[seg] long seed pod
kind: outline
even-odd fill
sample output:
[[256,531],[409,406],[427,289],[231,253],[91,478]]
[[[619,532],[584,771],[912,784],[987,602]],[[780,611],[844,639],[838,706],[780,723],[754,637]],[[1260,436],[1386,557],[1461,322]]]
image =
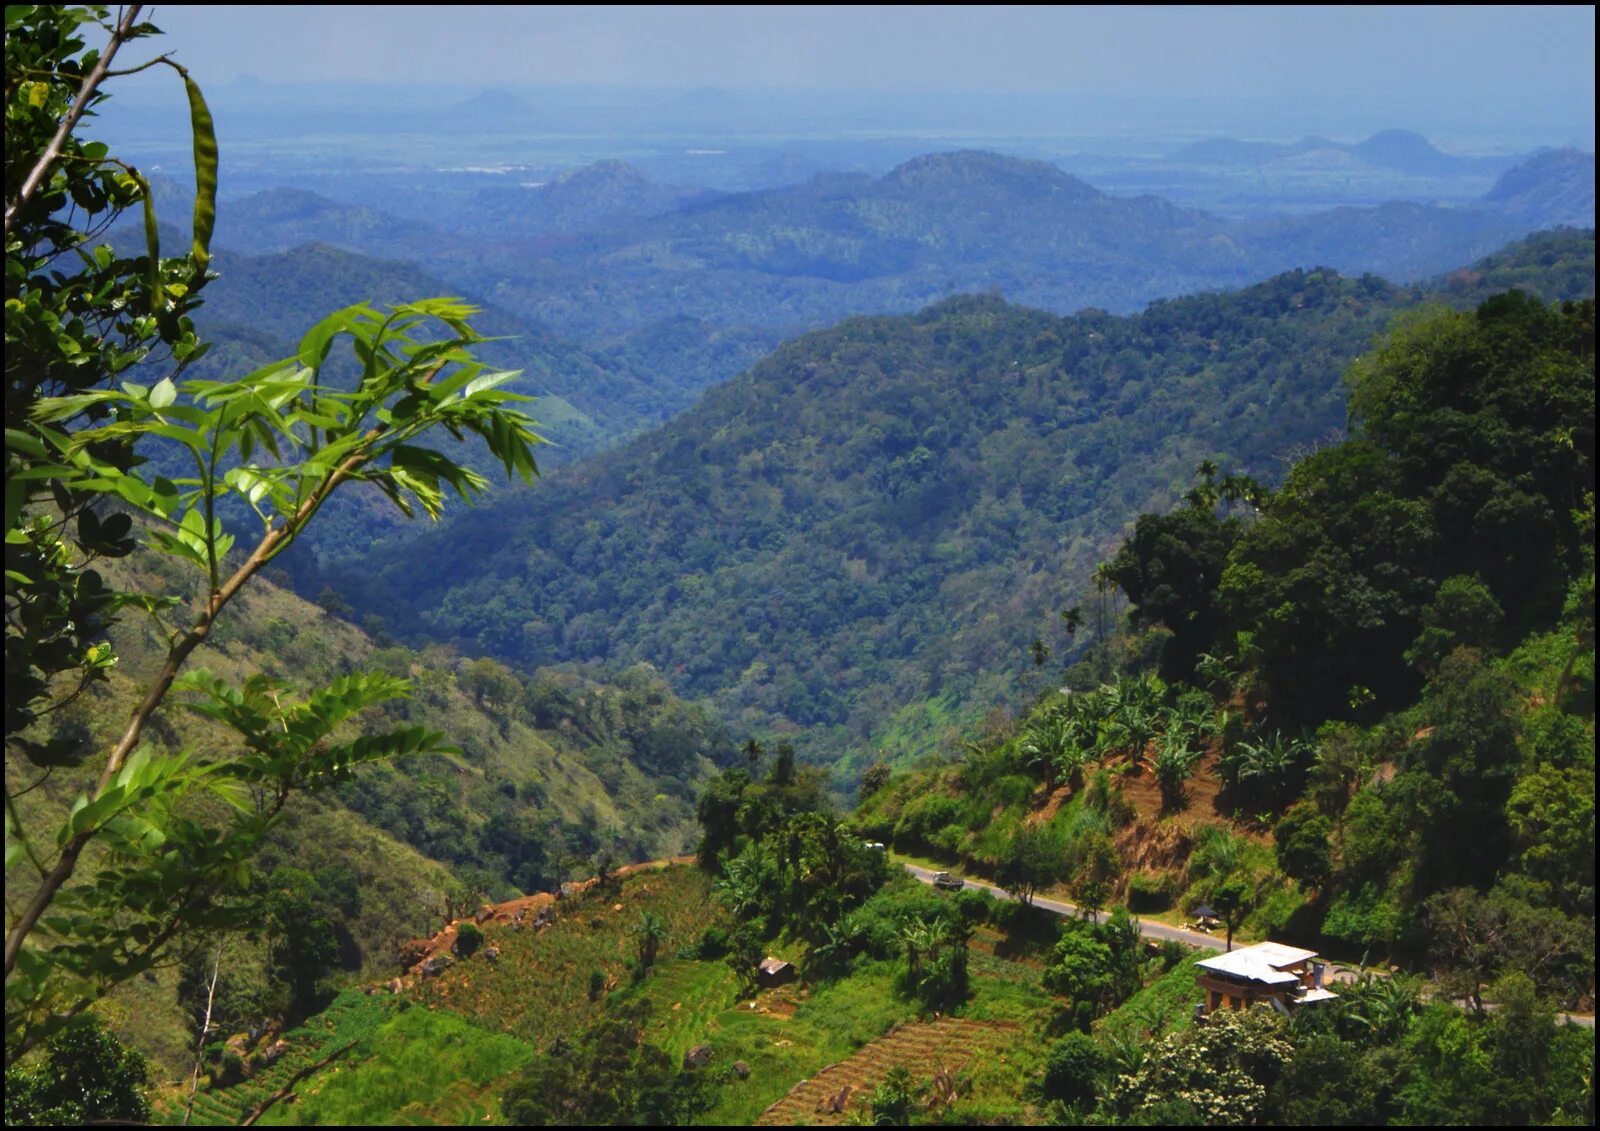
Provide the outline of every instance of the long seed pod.
[[218,150],[212,116],[197,84],[186,72],[184,78],[190,106],[196,183],[196,192],[193,219],[192,257],[201,273],[206,269],[210,258],[209,247],[214,227],[218,172]]
[[148,261],[151,313],[159,316],[164,306],[164,294],[161,282],[159,234],[151,187],[146,179],[130,168],[128,174],[137,184],[141,192]]

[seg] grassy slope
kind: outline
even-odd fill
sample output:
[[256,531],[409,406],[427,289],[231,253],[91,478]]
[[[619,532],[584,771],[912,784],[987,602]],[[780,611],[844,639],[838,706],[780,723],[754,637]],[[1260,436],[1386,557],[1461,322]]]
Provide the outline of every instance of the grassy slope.
[[[541,808],[522,806],[568,825],[627,832],[644,856],[680,853],[693,834],[692,783],[670,792],[626,761],[605,767],[610,785],[592,767],[597,754],[577,748],[578,739],[566,732],[544,732],[480,706],[456,684],[451,657],[378,649],[366,633],[259,577],[233,602],[210,643],[196,652],[188,667],[207,668],[235,684],[260,671],[304,688],[328,681],[341,672],[401,663],[416,682],[415,720],[443,732],[465,752],[457,758],[409,759],[404,766],[368,766],[359,776],[369,782],[399,786],[420,777],[450,784],[442,804],[468,826],[483,821],[482,798],[508,786],[526,799],[535,790]],[[335,863],[352,869],[361,880],[362,905],[345,923],[362,950],[365,976],[390,973],[395,944],[437,926],[430,903],[453,882],[451,868],[407,841],[412,830],[383,831],[347,807],[337,792],[297,798],[259,862],[263,871],[281,863],[311,871]],[[186,1074],[192,1055],[174,999],[175,972],[167,968],[125,985],[101,1005],[102,1012],[153,1059],[156,1077],[170,1080]],[[144,677],[159,665],[161,642],[152,623],[129,616],[115,634],[120,661],[111,678],[62,711],[63,721],[84,726],[88,750],[106,750],[120,732]],[[49,841],[51,822],[91,782],[94,758],[83,769],[52,774],[42,787],[18,799],[19,813],[35,840]],[[235,740],[219,727],[175,705],[175,696],[146,729],[147,737],[175,749],[226,750]],[[107,572],[148,589],[193,598],[192,581],[142,553],[129,563],[114,563]],[[242,941],[230,951],[230,964],[259,965],[260,945]],[[30,766],[8,762],[7,776],[26,783],[37,776]],[[380,729],[396,723],[369,715],[354,725]]]
[[[670,957],[708,926],[725,920],[702,873],[686,865],[628,875],[616,890],[591,890],[557,905],[558,919],[544,930],[490,926],[487,940],[501,951],[494,964],[478,956],[395,997],[347,992],[328,1011],[287,1036],[294,1050],[268,1076],[203,1096],[196,1113],[205,1123],[237,1118],[294,1071],[353,1039],[360,1042],[354,1052],[298,1089],[302,1099],[276,1109],[265,1123],[481,1122],[497,1117],[499,1096],[518,1067],[559,1035],[574,1036],[601,1016],[604,1004],[588,997],[589,970],[605,973],[616,1000],[648,999],[652,1007],[645,1038],[679,1060],[691,1047],[712,1046],[713,1106],[696,1120],[707,1125],[748,1125],[798,1083],[830,1065],[850,1060],[875,1080],[891,1064],[905,1062],[919,1085],[939,1066],[960,1068],[965,1090],[956,1110],[965,1118],[1023,1118],[1022,1082],[1038,1068],[1045,1017],[1053,1000],[1039,988],[1036,968],[992,955],[998,935],[981,929],[972,949],[972,997],[956,1014],[979,1026],[1001,1023],[982,1035],[983,1056],[970,1056],[975,1025],[910,1031],[916,1039],[884,1040],[893,1026],[918,1020],[919,1008],[894,991],[896,963],[862,958],[848,976],[829,983],[780,987],[741,1003],[734,974],[724,962]],[[652,974],[635,983],[626,975],[634,925],[643,909],[665,918],[670,932]],[[750,1070],[745,1080],[731,1070],[741,1060]]]

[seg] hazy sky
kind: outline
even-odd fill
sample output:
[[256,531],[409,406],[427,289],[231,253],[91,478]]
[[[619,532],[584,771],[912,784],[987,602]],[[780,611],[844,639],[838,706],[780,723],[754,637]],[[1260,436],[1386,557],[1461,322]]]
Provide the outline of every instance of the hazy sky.
[[1595,15],[1593,7],[1069,7],[1047,8],[697,7],[229,7],[156,5],[153,18],[202,82],[225,82],[245,73],[270,81],[348,80],[460,85],[471,91],[490,84],[601,83],[673,87],[714,86],[1181,96],[1294,97],[1296,92],[1475,101],[1491,112],[1496,99],[1594,103]]

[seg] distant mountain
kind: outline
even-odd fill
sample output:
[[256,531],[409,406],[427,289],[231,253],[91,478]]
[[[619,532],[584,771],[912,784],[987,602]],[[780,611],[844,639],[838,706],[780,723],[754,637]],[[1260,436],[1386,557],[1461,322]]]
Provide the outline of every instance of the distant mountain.
[[808,181],[823,171],[822,167],[810,159],[794,151],[788,151],[760,163],[743,178],[744,187],[755,191],[793,186]]
[[998,288],[1014,300],[1062,312],[1091,307],[1130,312],[1156,298],[1211,288],[1241,286],[1292,267],[1323,263],[1351,273],[1378,269],[1401,279],[1429,276],[1492,250],[1527,230],[1517,221],[1490,211],[1414,206],[1384,210],[1341,210],[1283,222],[1248,224],[1174,206],[1158,197],[1112,197],[1049,164],[971,151],[917,157],[883,176],[831,173],[789,188],[727,196],[575,238],[443,256],[437,270],[462,281],[494,275],[498,302],[582,341],[612,335],[683,313],[724,325],[788,334],[863,312],[908,311],[956,293]]
[[483,189],[478,195],[478,210],[461,226],[469,231],[506,238],[550,233],[571,234],[620,224],[662,214],[723,195],[711,189],[656,183],[623,161],[608,160],[573,170],[544,185]]
[[[639,375],[654,374],[660,384],[650,416],[657,420],[686,403],[683,396],[733,374],[772,342],[858,314],[911,311],[955,294],[997,289],[1013,300],[1063,313],[1091,307],[1126,313],[1168,295],[1245,285],[1284,270],[1321,264],[1352,274],[1371,271],[1399,280],[1430,277],[1488,253],[1545,222],[1538,210],[1397,204],[1244,222],[1176,206],[1156,196],[1111,196],[1050,164],[970,151],[919,156],[881,176],[830,171],[796,186],[726,195],[657,183],[623,163],[605,162],[569,173],[546,185],[496,187],[446,220],[457,231],[282,189],[225,204],[218,246],[278,252],[315,240],[378,256],[422,261],[447,291],[483,296],[518,319],[594,349],[650,338],[650,328],[684,317],[710,334],[687,355],[633,352]],[[1310,149],[1286,161],[1360,160],[1345,151]],[[743,343],[730,351],[711,339]]]
[[[362,605],[474,653],[488,652],[528,665],[571,659],[654,663],[683,694],[708,695],[741,732],[805,732],[812,756],[856,768],[883,744],[899,755],[930,748],[945,725],[1015,697],[1032,637],[1049,629],[1055,611],[1082,599],[1090,571],[1135,513],[1175,498],[1202,457],[1271,480],[1284,454],[1321,440],[1344,425],[1343,370],[1395,313],[1422,300],[1471,301],[1473,288],[1509,274],[1536,285],[1544,264],[1577,264],[1554,277],[1593,285],[1593,234],[1560,233],[1507,253],[1459,285],[1428,292],[1324,271],[1296,271],[1244,290],[1162,302],[1131,318],[1091,312],[1064,318],[986,297],[955,298],[911,316],[856,318],[792,341],[655,432],[553,475],[536,491],[511,491],[392,552],[382,548],[339,571],[339,587]],[[1076,187],[1053,177],[1026,181],[1028,192]]]
[[1291,143],[1255,142],[1224,138],[1214,138],[1186,146],[1168,155],[1167,160],[1175,164],[1211,166],[1255,167],[1318,150],[1347,153],[1369,164],[1416,176],[1443,177],[1492,174],[1508,168],[1516,161],[1515,157],[1481,157],[1454,155],[1442,152],[1422,135],[1407,130],[1389,129],[1378,133],[1357,144],[1340,143],[1320,136],[1310,136]]
[[1483,198],[1483,202],[1500,213],[1540,227],[1563,226],[1593,226],[1595,222],[1595,155],[1574,149],[1548,150],[1506,172]]
[[1451,155],[1438,150],[1422,135],[1407,130],[1391,129],[1380,132],[1349,148],[1350,152],[1372,164],[1416,175],[1445,176],[1481,172],[1490,167],[1503,168],[1510,164],[1515,158],[1482,158]]
[[422,221],[398,217],[372,208],[339,202],[310,191],[285,186],[226,201],[218,210],[214,242],[220,247],[239,252],[259,254],[282,251],[309,243],[320,243],[361,250],[387,257],[425,257],[438,249],[448,237],[439,227]]
[[502,89],[488,89],[449,108],[445,113],[453,120],[477,125],[485,122],[524,121],[533,115],[534,109],[523,97]]

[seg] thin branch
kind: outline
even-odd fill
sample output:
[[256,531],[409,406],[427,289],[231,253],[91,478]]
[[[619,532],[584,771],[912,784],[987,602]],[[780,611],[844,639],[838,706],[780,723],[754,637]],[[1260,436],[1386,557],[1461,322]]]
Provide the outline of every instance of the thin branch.
[[107,77],[111,62],[122,44],[132,38],[132,30],[143,4],[132,4],[112,32],[110,42],[83,83],[71,107],[60,123],[51,141],[24,180],[13,200],[7,203],[4,219],[4,233],[9,237],[15,216],[34,196],[60,154],[62,147],[93,99],[99,85]]
[[7,811],[12,821],[16,836],[36,871],[41,877],[45,875],[47,871],[35,852],[31,840],[28,836],[15,805],[13,794],[7,789],[5,796],[5,803]]
[[217,951],[213,967],[213,973],[209,984],[205,1015],[198,1040],[190,1092],[184,1115],[183,1125],[187,1126],[191,1120],[207,1038],[212,1028],[212,1018],[215,992],[220,973],[220,964],[226,937],[218,939]]
[[160,64],[166,64],[177,68],[178,64],[173,61],[168,53],[163,54],[153,58],[142,64],[122,70],[107,71],[105,77],[121,77],[135,74]]
[[240,1126],[253,1126],[265,1112],[277,1103],[291,1095],[296,1084],[355,1048],[358,1042],[352,1041],[321,1060],[296,1072],[279,1091],[270,1096],[259,1104],[241,1121]]

